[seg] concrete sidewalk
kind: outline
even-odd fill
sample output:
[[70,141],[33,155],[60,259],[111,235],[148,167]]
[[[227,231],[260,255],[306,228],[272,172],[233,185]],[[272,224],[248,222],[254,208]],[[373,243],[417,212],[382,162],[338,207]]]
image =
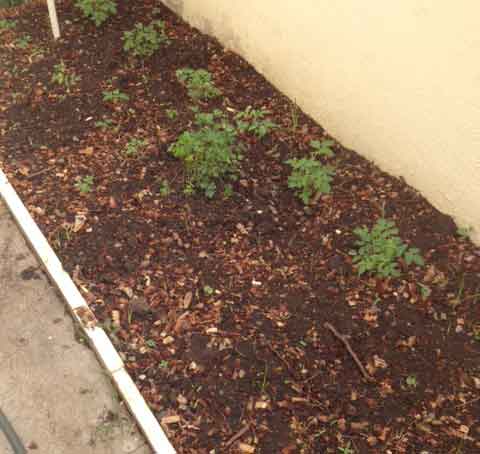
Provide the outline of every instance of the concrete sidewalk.
[[[0,198],[0,407],[10,420],[29,452],[43,454],[118,454],[125,453],[146,454],[151,452],[144,439],[138,432],[129,414],[119,402],[115,391],[92,352],[76,339],[71,318],[65,311],[65,306],[47,280],[40,267]],[[0,430],[0,454],[9,454],[13,452]]]

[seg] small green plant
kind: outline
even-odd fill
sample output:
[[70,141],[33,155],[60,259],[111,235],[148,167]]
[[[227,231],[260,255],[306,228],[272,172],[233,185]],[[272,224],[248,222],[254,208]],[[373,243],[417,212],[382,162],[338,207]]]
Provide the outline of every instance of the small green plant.
[[78,180],[75,186],[80,193],[85,194],[91,192],[93,187],[94,180],[93,176],[89,175]]
[[58,64],[54,65],[54,70],[51,79],[52,82],[65,88],[69,94],[71,87],[80,81],[80,77],[76,75],[72,72],[68,72],[65,64],[63,60]]
[[354,232],[358,239],[356,242],[357,247],[357,251],[352,251],[353,261],[357,266],[359,275],[366,273],[372,273],[381,277],[398,277],[400,273],[397,267],[399,259],[403,258],[407,265],[414,264],[422,266],[424,262],[419,250],[416,248],[408,248],[398,236],[398,230],[393,221],[380,218],[370,231],[367,227],[356,228]]
[[212,76],[207,70],[201,69],[182,68],[176,71],[177,78],[182,84],[186,86],[189,96],[196,101],[214,98],[221,94],[220,90],[216,88],[212,80]]
[[178,116],[178,111],[175,109],[167,109],[165,112],[166,115],[168,119],[173,120],[177,118]]
[[415,375],[410,375],[406,378],[405,382],[408,387],[412,388],[416,388],[418,384],[417,381],[417,379]]
[[186,193],[191,194],[198,188],[209,198],[213,197],[217,188],[217,182],[226,178],[235,179],[239,169],[239,162],[242,158],[237,140],[235,128],[229,124],[220,111],[216,110],[212,113],[198,113],[195,118],[195,122],[199,130],[183,132],[169,150],[174,156],[182,160],[185,164],[187,175]]
[[421,296],[423,301],[426,301],[430,296],[432,292],[431,288],[429,286],[419,283],[420,290]]
[[150,348],[156,348],[157,345],[155,341],[151,339],[150,339],[145,342],[145,344]]
[[297,104],[296,101],[294,101],[290,103],[290,118],[291,128],[292,132],[294,132],[298,129],[299,121],[299,109]]
[[203,293],[204,291],[205,295],[210,296],[214,294],[214,290],[211,286],[207,285],[206,284],[203,288]]
[[110,17],[117,13],[117,3],[113,0],[76,0],[75,6],[81,10],[83,14],[83,16],[93,21],[98,28],[101,25]]
[[3,31],[15,28],[17,24],[17,21],[14,20],[0,19],[0,31]]
[[473,227],[460,227],[458,228],[457,229],[457,235],[463,239],[469,239],[473,231]]
[[162,197],[166,197],[170,195],[171,191],[171,189],[170,185],[168,181],[164,179],[160,179],[162,180],[159,180],[159,187],[158,192]]
[[326,156],[333,156],[332,150],[330,149],[331,141],[311,141],[310,145],[313,149],[310,158],[295,158],[287,160],[286,163],[292,167],[292,172],[288,179],[288,187],[296,190],[297,196],[302,200],[305,205],[309,205],[312,197],[316,197],[322,193],[330,193],[331,189],[331,182],[335,172],[333,167],[323,164],[317,160],[317,157]]
[[17,47],[21,49],[25,49],[30,45],[31,41],[31,37],[28,35],[24,35],[24,36],[17,39],[15,44],[16,46]]
[[100,120],[95,122],[95,127],[102,129],[104,131],[108,129],[114,129],[115,127],[113,121],[110,119],[103,119],[105,120]]
[[170,363],[166,360],[161,360],[159,363],[158,367],[163,369],[168,368],[169,364]]
[[130,98],[127,94],[123,93],[118,89],[114,89],[116,90],[111,90],[103,91],[102,93],[103,97],[103,101],[107,102],[111,102],[115,104],[120,102],[124,102],[129,101]]
[[133,138],[129,140],[123,151],[124,154],[129,157],[135,156],[139,151],[139,150],[143,148],[147,145],[147,141],[143,139]]
[[351,449],[351,444],[349,441],[346,446],[342,447],[338,447],[338,449],[339,453],[344,454],[355,454],[355,452],[352,447]]
[[259,138],[262,138],[272,130],[278,126],[264,117],[270,112],[266,110],[253,109],[250,105],[245,110],[238,113],[235,117],[237,128],[240,133],[249,133],[253,134]]
[[146,26],[141,23],[136,23],[133,29],[124,33],[122,39],[124,43],[123,49],[136,57],[145,58],[152,56],[162,43],[169,41],[165,33],[165,25],[163,21],[157,20]]

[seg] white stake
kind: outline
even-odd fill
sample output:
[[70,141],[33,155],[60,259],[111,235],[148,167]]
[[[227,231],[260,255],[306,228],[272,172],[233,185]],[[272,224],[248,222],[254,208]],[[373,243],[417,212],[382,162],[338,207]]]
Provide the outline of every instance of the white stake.
[[55,0],[47,0],[47,2],[52,31],[54,38],[54,39],[58,39],[60,37],[60,33],[58,19],[55,4]]

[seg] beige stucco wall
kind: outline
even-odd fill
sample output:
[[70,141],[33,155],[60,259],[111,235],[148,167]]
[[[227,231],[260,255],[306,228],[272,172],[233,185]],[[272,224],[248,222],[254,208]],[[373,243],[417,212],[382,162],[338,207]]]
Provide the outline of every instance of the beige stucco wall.
[[345,145],[354,149],[391,173],[402,176],[441,210],[455,216],[459,225],[475,227],[474,238],[480,242],[480,1],[476,0],[395,0],[163,0],[166,4],[203,31],[215,36],[226,46],[242,55],[282,91],[296,102]]

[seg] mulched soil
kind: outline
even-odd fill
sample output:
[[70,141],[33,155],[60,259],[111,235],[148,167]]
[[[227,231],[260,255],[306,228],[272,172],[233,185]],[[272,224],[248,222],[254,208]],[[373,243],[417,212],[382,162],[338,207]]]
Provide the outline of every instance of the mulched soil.
[[[437,211],[415,190],[336,142],[330,163],[337,168],[331,191],[306,210],[287,185],[289,169],[284,160],[307,153],[309,140],[327,137],[322,128],[298,111],[298,128],[292,129],[292,104],[246,62],[192,28],[155,1],[120,2],[118,15],[98,30],[67,2],[59,6],[63,37],[57,44],[51,41],[45,6],[34,6],[20,16],[15,30],[0,32],[0,163],[115,344],[139,388],[180,453],[246,452],[265,453],[472,453],[480,451],[480,339],[480,249],[458,235],[453,219]],[[169,146],[193,121],[192,102],[175,77],[175,71],[184,66],[209,69],[224,96],[199,105],[204,112],[220,107],[229,115],[249,105],[271,109],[273,120],[281,127],[262,140],[246,134],[241,139],[246,145],[241,176],[230,199],[183,195],[184,167],[167,152]],[[389,279],[358,276],[348,252],[354,247],[354,227],[372,224],[383,215],[397,222],[403,240],[421,249],[426,266],[404,268],[401,278]],[[162,18],[171,41],[142,65],[131,60],[122,49],[121,35],[136,23]],[[61,60],[82,79],[69,93],[50,81],[53,68]],[[324,324],[328,322],[346,337],[372,380],[365,379],[345,346]],[[126,157],[121,151],[132,136],[144,137],[150,145],[136,157]],[[131,96],[129,102],[115,106],[102,101],[102,90],[117,88]],[[74,187],[78,177],[94,176],[93,192],[83,195]],[[111,118],[119,130],[95,128],[95,121]],[[165,198],[159,194],[161,180],[169,180],[173,192]],[[16,39],[27,34],[33,39],[23,50]],[[176,109],[179,117],[169,120],[166,109]]]

